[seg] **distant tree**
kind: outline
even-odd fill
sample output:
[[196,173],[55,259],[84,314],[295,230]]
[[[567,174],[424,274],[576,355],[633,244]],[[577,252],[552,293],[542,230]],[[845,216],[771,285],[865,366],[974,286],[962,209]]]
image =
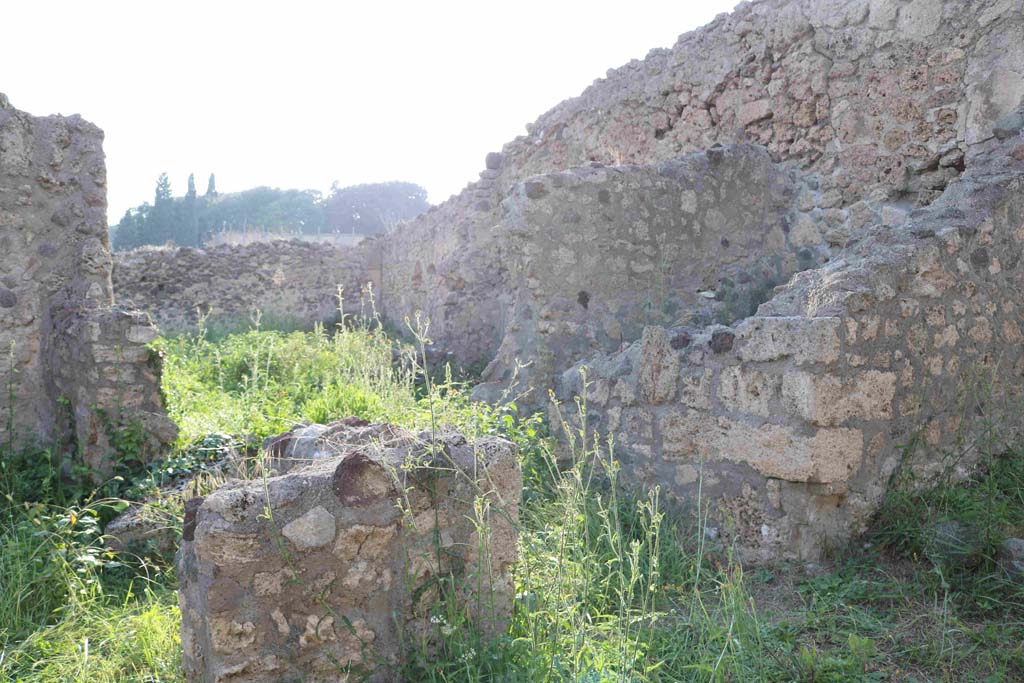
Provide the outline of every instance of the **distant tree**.
[[207,223],[213,230],[250,230],[286,234],[315,234],[323,231],[324,218],[321,194],[315,191],[283,190],[266,187],[261,187],[241,192],[222,195],[208,208]]
[[136,231],[131,209],[128,209],[116,226],[112,229],[111,241],[113,248],[119,250],[130,249],[138,245],[139,241],[139,236]]
[[199,225],[198,221],[199,207],[198,209],[194,174],[190,174],[188,178],[188,188],[180,208],[181,213],[175,233],[175,242],[182,246],[199,246]]
[[113,228],[111,241],[114,249],[119,250],[131,249],[146,243],[145,234],[146,217],[150,207],[148,203],[135,208],[127,210],[117,225]]
[[175,224],[175,214],[169,179],[167,173],[161,173],[157,180],[154,197],[153,207],[147,218],[143,238],[145,244],[162,244],[174,240]]
[[155,194],[154,207],[162,202],[171,200],[172,199],[170,182],[167,173],[163,172],[158,176]]
[[283,190],[267,187],[258,187],[242,192],[219,195],[216,190],[214,174],[210,175],[206,196],[197,197],[194,175],[189,175],[185,196],[173,198],[167,173],[162,173],[157,180],[153,204],[144,204],[126,212],[118,224],[110,229],[112,245],[119,251],[147,244],[159,245],[170,242],[180,246],[200,246],[217,233],[224,231],[252,231],[280,235],[318,234],[326,232],[369,234],[388,229],[396,223],[414,217],[428,207],[425,189],[411,183],[394,182],[339,188],[335,183],[329,199],[325,201],[320,192],[309,190]]
[[387,231],[399,222],[413,218],[429,208],[426,190],[415,183],[393,181],[384,183],[365,184],[340,188],[335,184],[326,203],[327,224],[333,232],[360,234],[374,234]]

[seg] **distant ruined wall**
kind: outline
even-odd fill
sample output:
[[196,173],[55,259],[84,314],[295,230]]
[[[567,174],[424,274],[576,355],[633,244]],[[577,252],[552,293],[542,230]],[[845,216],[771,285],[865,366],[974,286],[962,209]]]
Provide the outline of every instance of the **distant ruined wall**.
[[0,252],[0,347],[5,355],[0,365],[0,442],[34,440],[65,443],[73,453],[75,445],[86,464],[101,470],[110,466],[109,431],[139,419],[149,432],[152,449],[174,438],[175,429],[163,413],[157,370],[144,345],[156,336],[145,317],[112,308],[111,259],[107,235],[104,158],[102,151],[103,131],[76,116],[35,118],[12,108],[6,98],[0,94]]
[[484,179],[439,207],[435,207],[381,239],[381,297],[383,317],[399,330],[406,330],[406,319],[413,325],[418,312],[423,320],[430,320],[429,337],[459,363],[470,364],[491,360],[501,341],[512,302],[507,269],[499,241],[493,238],[497,202],[501,199],[490,179]]
[[118,303],[149,313],[164,333],[195,329],[200,313],[208,315],[212,323],[249,321],[257,310],[269,320],[286,321],[307,325],[334,320],[338,315],[338,288],[341,287],[346,311],[358,313],[367,283],[380,278],[371,268],[372,243],[360,248],[295,241],[271,241],[236,246],[222,245],[202,250],[191,248],[146,248],[116,253],[113,280]]
[[[673,48],[652,51],[647,58],[611,71],[578,97],[563,102],[528,127],[529,134],[507,144],[502,153],[489,155],[480,179],[460,194],[385,239],[383,281],[385,317],[397,324],[421,310],[431,320],[432,339],[464,363],[488,361],[495,356],[513,319],[514,283],[498,248],[503,201],[533,175],[555,173],[592,162],[603,164],[656,164],[720,144],[747,142],[763,145],[775,160],[800,169],[821,195],[815,221],[847,222],[847,231],[862,227],[860,216],[888,207],[901,212],[933,200],[963,169],[967,146],[990,138],[994,122],[1014,108],[1024,93],[1024,20],[1021,0],[846,0],[765,0],[744,4],[705,27],[682,36]],[[552,235],[572,234],[568,224]],[[822,240],[839,247],[846,240]]]
[[584,393],[577,371],[566,372],[561,389],[562,399],[585,394],[592,426],[613,438],[628,479],[650,485],[659,483],[682,501],[696,501],[698,488],[720,529],[752,560],[786,556],[812,560],[864,530],[896,472],[911,473],[916,484],[926,484],[944,474],[965,472],[985,449],[997,452],[1024,435],[1024,311],[1019,293],[1024,290],[1024,148],[1024,111],[1016,117],[1016,135],[1006,143],[982,145],[969,156],[968,173],[929,208],[914,212],[908,225],[896,231],[877,227],[825,267],[800,273],[755,315],[730,327],[716,326],[686,333],[652,326],[624,352],[585,359],[590,385]]

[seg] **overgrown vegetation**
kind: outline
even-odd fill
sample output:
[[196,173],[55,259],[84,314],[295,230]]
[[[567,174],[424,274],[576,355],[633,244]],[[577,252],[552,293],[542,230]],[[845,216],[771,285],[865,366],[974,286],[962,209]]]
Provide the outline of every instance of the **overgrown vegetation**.
[[[156,346],[165,357],[164,389],[173,418],[182,426],[180,442],[168,459],[151,467],[126,469],[99,486],[82,487],[61,471],[62,455],[44,448],[0,447],[0,681],[181,681],[175,582],[168,549],[156,542],[114,553],[103,535],[103,525],[130,500],[143,500],[180,534],[181,495],[158,488],[200,474],[192,490],[213,487],[226,476],[219,469],[227,453],[241,454],[258,472],[260,441],[297,423],[355,416],[421,428],[451,423],[469,436],[501,434],[519,445],[525,476],[514,616],[507,632],[488,639],[467,624],[458,605],[441,603],[430,621],[438,647],[415,647],[402,675],[409,681],[652,682],[675,681],[1006,681],[1024,679],[1024,589],[996,561],[1002,539],[1024,533],[1024,457],[1016,451],[989,454],[970,479],[923,490],[905,484],[895,487],[863,545],[824,565],[787,564],[744,570],[727,548],[704,534],[706,507],[696,500],[684,511],[667,502],[659,490],[628,494],[619,486],[614,444],[587,439],[585,404],[561,407],[568,418],[550,426],[538,417],[521,417],[512,405],[495,409],[469,402],[466,387],[443,370],[425,373],[420,362],[426,333],[420,328],[417,345],[403,347],[374,325],[348,323],[335,330],[290,331],[255,329],[218,338],[205,334],[161,340]],[[950,552],[942,540],[952,528],[970,543],[967,553]],[[123,439],[118,461],[131,461],[130,434]],[[556,442],[549,434],[566,429],[566,439]]]

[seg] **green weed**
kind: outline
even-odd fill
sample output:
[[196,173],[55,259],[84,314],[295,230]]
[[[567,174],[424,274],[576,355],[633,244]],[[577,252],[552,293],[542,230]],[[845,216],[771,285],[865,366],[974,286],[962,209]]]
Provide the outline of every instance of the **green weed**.
[[[430,615],[428,638],[410,643],[404,680],[457,682],[894,681],[1024,681],[1024,602],[1019,585],[1002,571],[994,557],[1003,537],[1024,535],[1024,458],[1020,452],[988,453],[969,477],[930,488],[898,487],[887,497],[865,548],[808,575],[800,565],[782,564],[750,572],[704,535],[707,505],[699,496],[684,508],[663,499],[661,490],[634,490],[622,484],[613,441],[596,441],[588,430],[585,399],[551,425],[539,416],[522,416],[512,402],[496,408],[469,402],[466,374],[422,361],[430,345],[425,322],[411,322],[410,343],[398,343],[370,318],[307,331],[253,329],[227,334],[198,333],[157,341],[155,351],[165,355],[163,387],[172,416],[182,428],[180,442],[164,461],[144,466],[131,460],[136,437],[129,429],[110,438],[125,465],[108,483],[84,485],[55,449],[5,444],[0,455],[0,679],[44,683],[63,681],[181,681],[179,623],[169,558],[147,548],[113,554],[103,537],[102,524],[130,501],[143,500],[180,534],[181,497],[208,490],[228,477],[265,475],[258,452],[261,439],[307,421],[325,422],[352,415],[434,433],[449,424],[472,438],[499,434],[518,446],[524,474],[513,614],[507,628],[495,634],[475,626],[453,583]],[[977,541],[974,560],[952,567],[937,554],[932,532],[946,521],[956,521]],[[494,512],[482,495],[474,507],[481,567],[487,567],[487,539]],[[163,490],[197,476],[188,492]]]

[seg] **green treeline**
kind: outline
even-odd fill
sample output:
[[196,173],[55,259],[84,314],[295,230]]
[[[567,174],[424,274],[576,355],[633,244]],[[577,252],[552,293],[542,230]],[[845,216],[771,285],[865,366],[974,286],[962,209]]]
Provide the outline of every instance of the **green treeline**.
[[340,187],[335,183],[326,199],[315,190],[282,190],[265,186],[235,193],[218,194],[214,175],[210,174],[205,194],[198,196],[193,175],[189,175],[187,193],[182,197],[173,197],[168,175],[164,172],[157,180],[154,201],[128,210],[117,224],[111,227],[111,241],[114,249],[121,250],[147,245],[201,246],[223,232],[259,232],[284,235],[315,235],[332,233],[355,234],[375,234],[385,231],[397,223],[417,216],[429,207],[424,189],[413,183],[396,181]]

